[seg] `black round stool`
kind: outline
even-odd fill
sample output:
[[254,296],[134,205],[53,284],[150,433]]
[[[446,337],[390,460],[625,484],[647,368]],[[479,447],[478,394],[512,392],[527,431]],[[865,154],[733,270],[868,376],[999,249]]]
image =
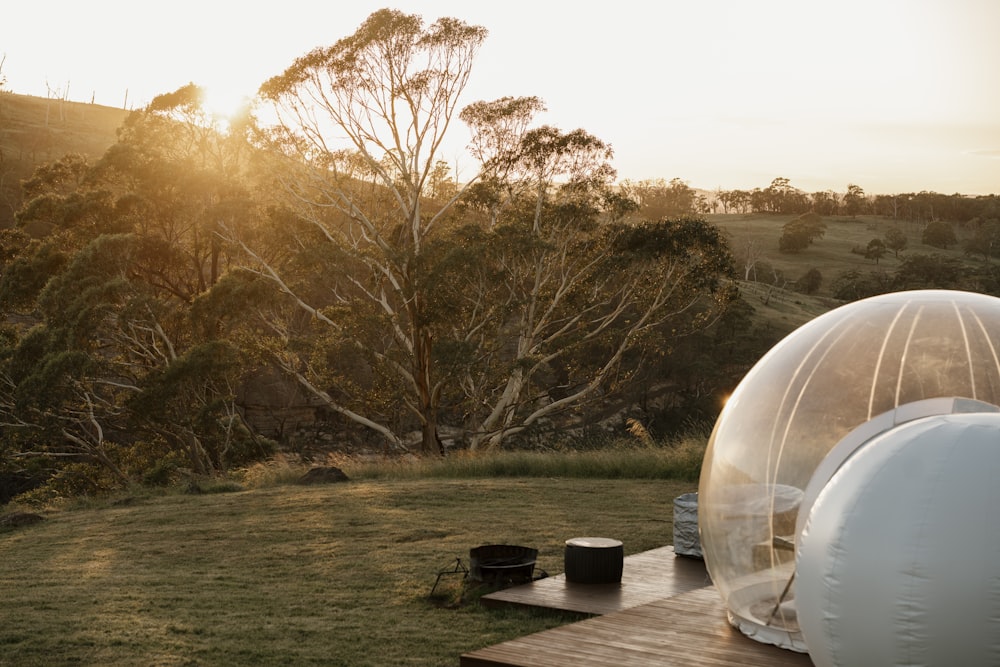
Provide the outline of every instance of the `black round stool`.
[[580,537],[567,540],[565,544],[565,577],[568,582],[589,584],[606,583],[620,583],[623,569],[623,546],[621,541],[609,538],[591,537]]

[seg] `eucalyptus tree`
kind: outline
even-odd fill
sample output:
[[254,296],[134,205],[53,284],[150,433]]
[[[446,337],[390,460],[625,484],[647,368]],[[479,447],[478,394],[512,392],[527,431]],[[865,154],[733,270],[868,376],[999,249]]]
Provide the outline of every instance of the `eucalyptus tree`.
[[884,257],[887,252],[887,247],[885,241],[879,238],[872,238],[866,246],[864,254],[867,259],[873,259],[877,265],[882,257]]
[[[466,315],[468,319],[452,337],[464,341],[489,333],[476,344],[477,359],[469,359],[460,385],[466,390],[471,447],[495,446],[560,414],[585,409],[629,382],[636,372],[635,360],[651,347],[658,329],[671,322],[676,333],[716,316],[727,298],[719,288],[717,302],[705,297],[721,286],[719,278],[732,270],[728,247],[716,229],[697,219],[678,219],[639,223],[609,222],[617,217],[602,208],[615,188],[611,146],[582,130],[563,132],[548,126],[530,129],[529,117],[519,114],[515,132],[492,133],[490,145],[476,144],[485,182],[513,195],[507,208],[490,212],[490,231],[476,247],[478,267],[455,278],[462,287],[450,299],[456,324]],[[528,98],[520,106],[507,97],[494,103],[479,103],[462,112],[476,135],[492,130],[508,109],[537,111]]]
[[109,477],[109,484],[121,484],[142,475],[165,459],[204,474],[225,466],[244,432],[226,396],[233,395],[239,367],[231,347],[216,341],[193,342],[187,332],[186,313],[142,281],[135,280],[132,273],[144,250],[142,240],[128,234],[98,236],[72,256],[63,268],[51,276],[32,308],[38,324],[4,341],[4,362],[0,371],[0,409],[8,436],[17,433],[18,449],[8,453],[16,457],[46,457],[52,460],[93,466],[94,488],[105,486],[97,480]]
[[705,205],[704,200],[696,191],[679,178],[673,178],[667,183],[664,179],[647,180],[635,182],[626,181],[622,184],[639,203],[639,212],[644,218],[656,220],[661,218],[694,215],[702,212],[700,208]]
[[795,253],[803,251],[817,239],[824,236],[826,229],[826,225],[818,214],[811,212],[796,217],[782,226],[782,234],[779,240],[779,251],[783,253]]
[[[283,158],[281,179],[299,226],[295,243],[307,244],[312,252],[328,251],[336,276],[322,286],[294,285],[286,270],[249,243],[243,245],[256,264],[256,270],[326,327],[324,336],[332,345],[363,352],[376,368],[373,372],[406,390],[399,396],[419,423],[422,450],[441,452],[437,420],[441,384],[435,375],[433,331],[425,316],[426,300],[420,261],[433,234],[445,225],[457,193],[434,210],[425,209],[425,197],[436,173],[447,131],[457,117],[459,100],[471,72],[473,58],[487,34],[485,29],[445,17],[426,27],[420,17],[386,9],[373,13],[354,34],[299,58],[282,74],[266,81],[259,92],[278,122],[265,134],[267,142]],[[273,359],[337,413],[380,432],[395,448],[404,446],[397,427],[359,411],[329,391],[292,356],[274,355]],[[352,317],[372,318],[379,336],[326,314],[322,308],[336,304],[353,307]]]
[[908,237],[898,225],[893,225],[886,230],[884,237],[885,244],[887,249],[893,251],[894,257],[898,258],[900,252],[906,249],[908,242]]
[[860,213],[865,213],[869,205],[869,201],[863,189],[859,186],[855,184],[848,184],[847,190],[842,199],[842,205],[844,214],[854,217]]
[[0,286],[0,305],[6,314],[16,314],[21,325],[7,330],[0,357],[0,409],[11,454],[90,465],[119,484],[168,459],[200,473],[213,472],[239,459],[255,446],[235,409],[235,387],[241,369],[232,347],[214,337],[213,327],[192,320],[192,305],[220,276],[232,257],[219,241],[218,226],[247,218],[248,198],[234,173],[241,159],[237,140],[205,122],[193,86],[156,99],[144,111],[132,113],[119,133],[119,140],[96,164],[72,155],[38,169],[26,185],[27,203],[18,214],[18,228],[8,234]]
[[[545,106],[537,97],[510,97],[458,107],[486,30],[446,17],[426,26],[420,17],[383,9],[371,15],[353,35],[300,57],[282,74],[264,83],[260,92],[276,121],[259,135],[274,161],[269,167],[286,194],[275,208],[269,239],[238,238],[251,262],[212,291],[247,300],[268,329],[254,341],[257,350],[343,419],[378,433],[394,448],[407,448],[406,432],[415,424],[423,452],[442,452],[439,424],[461,425],[472,447],[502,445],[508,438],[576,408],[632,376],[635,359],[656,328],[671,323],[681,331],[718,313],[725,301],[718,278],[730,268],[726,242],[703,221],[688,220],[632,225],[620,221],[636,204],[615,189],[611,146],[581,129],[566,131],[533,122]],[[469,126],[476,172],[445,201],[438,186],[445,136],[457,118]]]

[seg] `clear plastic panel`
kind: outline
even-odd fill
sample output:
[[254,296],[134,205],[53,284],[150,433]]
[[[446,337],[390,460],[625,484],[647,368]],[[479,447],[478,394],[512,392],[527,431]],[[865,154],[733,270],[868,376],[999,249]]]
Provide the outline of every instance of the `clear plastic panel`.
[[706,565],[727,606],[731,621],[746,633],[762,641],[802,650],[794,606],[794,554],[796,519],[803,492],[821,461],[842,438],[864,423],[903,404],[937,397],[962,397],[1000,405],[1000,298],[959,291],[928,290],[886,294],[837,308],[796,330],[773,348],[746,376],[723,409],[708,443],[699,489],[699,531]]

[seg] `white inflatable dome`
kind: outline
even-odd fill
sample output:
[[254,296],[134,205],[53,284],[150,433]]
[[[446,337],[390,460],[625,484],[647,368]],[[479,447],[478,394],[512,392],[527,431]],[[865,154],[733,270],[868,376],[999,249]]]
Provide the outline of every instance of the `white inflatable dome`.
[[798,617],[810,657],[817,667],[850,666],[972,667],[1000,665],[1000,527],[996,514],[1000,506],[1000,413],[934,416],[905,423],[866,442],[835,472],[818,495],[799,538],[795,588]]
[[[846,439],[839,451],[852,451],[857,444],[913,418],[953,412],[978,411],[981,404],[1000,405],[1000,299],[974,293],[934,290],[891,293],[842,306],[808,323],[781,341],[751,369],[724,407],[708,443],[699,488],[699,527],[701,547],[711,578],[725,601],[731,623],[757,640],[805,652],[796,605],[795,549],[806,513],[823,486],[809,488],[811,479],[837,444]],[[843,459],[835,457],[819,474],[827,481]]]

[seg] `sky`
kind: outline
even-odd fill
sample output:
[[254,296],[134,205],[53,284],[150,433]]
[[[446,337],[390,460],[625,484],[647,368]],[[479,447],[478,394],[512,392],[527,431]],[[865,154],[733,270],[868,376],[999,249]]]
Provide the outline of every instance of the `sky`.
[[[6,91],[135,108],[191,82],[207,88],[221,106],[233,106],[306,52],[352,34],[368,15],[384,6],[422,16],[428,24],[445,15],[485,27],[490,34],[478,55],[462,104],[507,96],[539,96],[548,108],[538,120],[566,131],[582,128],[613,146],[619,180],[678,179],[703,190],[765,187],[778,176],[805,191],[844,191],[851,183],[871,194],[929,191],[975,195],[1000,192],[1000,0],[626,0],[588,5],[548,0],[507,0],[477,4],[461,0],[330,1],[286,0],[265,5],[186,0],[153,3],[116,0],[17,2],[0,10],[0,55]],[[465,141],[459,141],[445,159],[456,159]]]

